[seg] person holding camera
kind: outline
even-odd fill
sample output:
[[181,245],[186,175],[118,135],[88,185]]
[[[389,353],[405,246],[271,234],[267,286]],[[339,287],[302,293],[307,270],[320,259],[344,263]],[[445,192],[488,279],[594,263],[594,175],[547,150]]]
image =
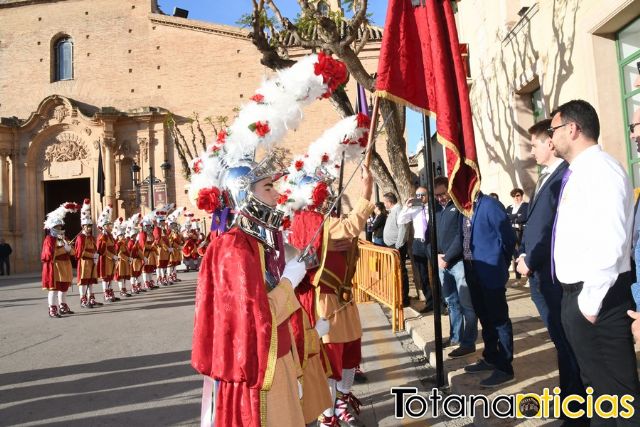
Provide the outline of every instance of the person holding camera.
[[398,224],[407,224],[412,221],[414,233],[412,248],[415,264],[422,285],[422,289],[425,300],[425,306],[421,312],[425,313],[433,310],[433,299],[428,272],[428,268],[430,249],[430,244],[428,234],[428,230],[429,216],[427,208],[427,189],[423,187],[418,187],[415,194],[415,198],[408,199],[398,216]]
[[[519,188],[515,188],[509,193],[513,199],[513,204],[507,207],[506,211],[516,237],[516,249],[515,254],[517,254],[522,241],[523,230],[528,218],[529,203],[523,201],[524,191]],[[517,270],[516,266],[517,262],[517,258],[514,257],[513,264],[513,268],[515,273],[516,279],[520,279],[521,275]]]

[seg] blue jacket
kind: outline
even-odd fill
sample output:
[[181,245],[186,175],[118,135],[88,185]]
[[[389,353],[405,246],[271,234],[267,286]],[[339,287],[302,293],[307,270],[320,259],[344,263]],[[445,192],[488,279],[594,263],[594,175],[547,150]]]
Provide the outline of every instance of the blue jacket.
[[569,164],[563,161],[549,177],[540,190],[539,194],[534,194],[529,205],[528,220],[523,235],[521,246],[519,250],[520,254],[525,254],[525,262],[530,270],[537,275],[541,283],[548,283],[552,281],[551,274],[551,244],[553,224],[555,219],[563,175]]
[[436,214],[438,252],[444,255],[444,260],[451,266],[462,259],[463,252],[462,249],[462,237],[461,232],[462,214],[456,207],[452,200],[444,208],[439,210]]
[[515,248],[516,238],[509,219],[503,205],[492,197],[479,193],[474,206],[474,211],[471,221],[471,240],[470,245],[473,261],[473,267],[476,275],[482,286],[495,289],[506,286],[509,274],[508,270]]

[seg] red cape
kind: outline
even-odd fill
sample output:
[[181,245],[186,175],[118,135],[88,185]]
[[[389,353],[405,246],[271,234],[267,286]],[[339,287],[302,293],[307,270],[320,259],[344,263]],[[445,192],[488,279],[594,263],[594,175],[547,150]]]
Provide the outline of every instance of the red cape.
[[260,391],[269,388],[273,377],[277,344],[272,345],[271,340],[275,333],[264,280],[263,262],[257,240],[236,228],[213,240],[209,245],[201,264],[196,294],[192,360],[193,367],[199,372],[220,381],[216,405],[216,426],[260,426]]
[[48,235],[44,238],[41,255],[42,269],[42,285],[43,289],[48,288],[53,288],[55,284],[54,281],[53,266],[55,246],[56,246],[56,238],[50,235]]

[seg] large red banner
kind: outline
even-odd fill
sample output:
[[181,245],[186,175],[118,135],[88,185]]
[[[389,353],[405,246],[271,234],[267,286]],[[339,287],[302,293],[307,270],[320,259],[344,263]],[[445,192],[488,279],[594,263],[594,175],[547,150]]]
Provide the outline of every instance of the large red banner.
[[473,202],[480,187],[480,172],[478,167],[471,110],[465,69],[460,49],[451,0],[389,0],[377,74],[376,94],[402,104],[436,118],[437,140],[446,147],[447,168],[450,184],[450,192],[455,204],[465,215],[470,216],[472,212]]

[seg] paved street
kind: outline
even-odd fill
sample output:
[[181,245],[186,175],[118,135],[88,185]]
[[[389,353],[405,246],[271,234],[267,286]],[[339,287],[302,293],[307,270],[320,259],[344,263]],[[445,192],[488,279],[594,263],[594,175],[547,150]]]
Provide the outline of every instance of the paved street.
[[[196,275],[192,273],[180,274],[183,282],[92,310],[80,310],[76,287],[68,300],[76,314],[62,319],[48,319],[45,294],[39,287],[39,277],[0,278],[0,425],[103,426],[199,425],[201,379],[189,365]],[[413,425],[393,418],[393,400],[389,392],[390,386],[405,385],[420,387],[419,377],[426,375],[412,357],[421,351],[412,346],[407,334],[393,335],[387,318],[376,303],[360,305],[364,333],[362,366],[369,378],[368,383],[355,385],[355,393],[363,402],[362,418],[368,426]]]

